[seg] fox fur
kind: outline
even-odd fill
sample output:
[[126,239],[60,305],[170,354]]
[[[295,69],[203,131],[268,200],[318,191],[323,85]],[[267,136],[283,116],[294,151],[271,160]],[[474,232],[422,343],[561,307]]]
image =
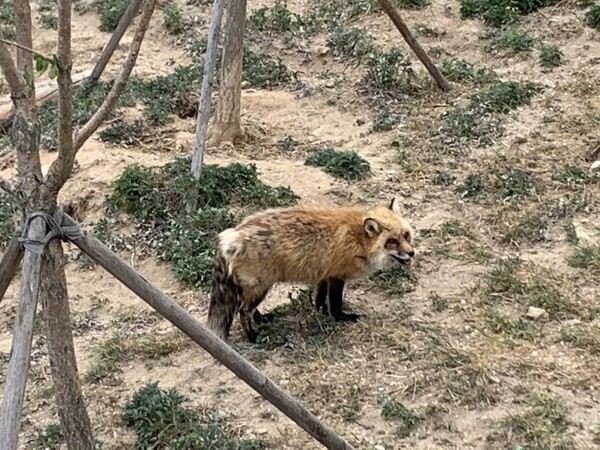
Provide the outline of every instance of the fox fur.
[[[222,339],[227,340],[234,317],[238,312],[244,333],[250,342],[255,342],[256,336],[252,323],[269,320],[256,309],[273,285],[279,282],[311,284],[316,285],[315,298],[316,307],[333,316],[336,321],[357,320],[358,315],[342,313],[341,308],[344,283],[348,280],[366,276],[376,271],[389,269],[396,264],[410,264],[414,255],[412,244],[413,229],[401,215],[396,198],[387,205],[369,207],[365,205],[329,208],[305,207],[300,206],[267,210],[249,216],[235,227],[224,230],[218,237],[218,246],[214,262],[212,289],[208,313],[208,327]],[[329,294],[329,309],[324,301]]]

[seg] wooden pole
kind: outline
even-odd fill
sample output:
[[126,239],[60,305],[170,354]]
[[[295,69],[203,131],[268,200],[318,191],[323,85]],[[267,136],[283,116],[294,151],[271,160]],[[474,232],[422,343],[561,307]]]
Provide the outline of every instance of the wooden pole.
[[[25,255],[21,282],[20,299],[17,307],[10,359],[8,364],[0,422],[0,450],[16,450],[20,428],[23,402],[29,366],[34,322],[38,297],[42,256],[27,251]],[[28,237],[35,240],[40,240],[44,237],[46,230],[46,224],[43,218],[37,218],[31,221]]]
[[438,87],[443,91],[449,91],[451,86],[432,61],[427,54],[414,37],[398,13],[389,0],[377,0],[382,8],[390,18],[409,46],[417,56],[437,83]]
[[23,255],[23,248],[19,242],[17,237],[13,235],[8,245],[1,261],[0,262],[0,303],[7,289],[15,275]]
[[120,20],[109,41],[103,50],[101,55],[95,66],[89,79],[93,82],[98,81],[124,34],[132,21],[137,14],[143,0],[131,0],[126,10]]
[[[147,281],[104,244],[87,232],[82,238],[73,240],[74,244],[151,306],[245,382],[326,447],[331,450],[354,450],[351,445],[324,424],[313,414],[240,355],[228,345],[195,319],[183,308]],[[71,217],[64,215],[63,225],[76,227],[77,223]]]
[[198,117],[196,131],[196,138],[192,162],[192,174],[195,179],[200,179],[209,120],[212,88],[216,63],[217,47],[224,4],[224,0],[214,0],[210,26],[209,31],[202,83]]

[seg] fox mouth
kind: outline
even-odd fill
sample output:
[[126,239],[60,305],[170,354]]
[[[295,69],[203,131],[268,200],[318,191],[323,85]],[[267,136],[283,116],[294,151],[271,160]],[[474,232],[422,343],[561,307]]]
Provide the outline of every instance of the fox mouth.
[[392,258],[401,264],[406,265],[411,265],[412,263],[412,258],[408,256],[400,257],[402,256],[394,255],[390,255]]

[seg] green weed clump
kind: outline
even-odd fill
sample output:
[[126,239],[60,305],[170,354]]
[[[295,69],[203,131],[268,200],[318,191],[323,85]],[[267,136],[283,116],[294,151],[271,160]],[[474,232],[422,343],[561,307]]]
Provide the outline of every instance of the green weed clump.
[[14,14],[12,1],[8,0],[0,0],[0,37],[10,40],[14,40],[16,35],[14,25]]
[[282,33],[291,31],[298,28],[300,24],[300,20],[299,16],[293,13],[288,9],[285,1],[277,0],[271,8],[267,7],[262,7],[253,11],[248,18],[249,27],[255,30],[272,33]]
[[385,398],[381,403],[381,416],[386,420],[399,422],[396,432],[399,436],[404,437],[409,435],[412,430],[416,427],[423,418],[411,410],[407,408],[401,403],[391,398]]
[[4,248],[8,243],[14,234],[16,214],[19,208],[15,200],[11,196],[0,193],[0,248]]
[[562,318],[575,315],[581,312],[559,288],[561,282],[548,271],[519,259],[503,260],[490,271],[486,278],[486,287],[484,293],[484,301],[495,305],[500,301],[514,302],[520,304],[546,309],[551,318]]
[[569,264],[573,267],[577,268],[586,269],[596,276],[600,276],[600,245],[591,245],[579,247],[569,260]]
[[564,55],[558,46],[554,45],[542,45],[540,49],[539,59],[539,63],[541,67],[547,70],[550,70],[561,65],[562,64]]
[[493,69],[485,68],[477,68],[472,64],[462,59],[453,59],[445,59],[440,66],[440,70],[445,77],[450,81],[462,83],[467,82],[475,84],[485,84],[495,82],[498,80],[498,76]]
[[[113,192],[109,200],[120,209],[132,215],[139,227],[146,231],[143,237],[146,244],[156,252],[160,259],[172,262],[175,274],[182,282],[197,286],[209,287],[212,277],[212,262],[214,255],[214,237],[222,230],[233,225],[240,215],[264,207],[292,205],[299,199],[289,188],[267,186],[259,180],[255,166],[234,163],[224,167],[205,165],[199,183],[190,175],[191,158],[180,158],[159,168],[151,168],[135,164],[127,167],[118,179],[113,182]],[[192,191],[199,192],[196,199],[197,211],[188,214],[186,207]],[[235,208],[236,214],[229,209]]]
[[362,60],[368,54],[373,51],[373,38],[366,30],[343,24],[334,28],[328,35],[326,41],[326,45],[331,49],[333,56],[342,61],[349,59],[355,59],[358,61]]
[[116,145],[123,145],[125,146],[137,144],[142,140],[145,135],[145,125],[143,120],[137,119],[132,123],[129,123],[122,119],[118,119],[99,133],[99,137],[101,141],[110,143]]
[[94,3],[97,13],[100,17],[100,23],[99,30],[103,32],[112,32],[117,26],[126,9],[130,2],[127,0],[95,0]]
[[343,151],[337,151],[329,147],[325,147],[315,151],[305,160],[305,165],[317,167],[321,167],[325,172],[337,177],[349,180],[356,180],[364,178],[370,173],[370,164],[353,150]]
[[[112,88],[113,81],[103,81],[93,84],[89,82],[85,82],[74,92],[72,101],[73,105],[73,121],[75,126],[80,126],[86,123],[90,119],[100,106]],[[46,101],[38,108],[38,119],[40,123],[41,133],[41,143],[48,151],[56,151],[58,143],[58,105],[56,101]],[[125,92],[118,101],[115,109],[124,106],[133,106],[134,102],[130,92]]]
[[176,5],[171,3],[168,3],[161,6],[161,8],[163,15],[163,24],[166,30],[171,34],[176,36],[182,34],[187,30],[188,26],[184,19],[180,9]]
[[515,55],[521,53],[527,53],[533,50],[535,43],[535,39],[530,36],[523,30],[517,27],[512,26],[497,30],[495,29],[490,30],[485,34],[485,38],[491,40],[487,47],[488,50],[503,50],[510,55]]
[[295,73],[284,64],[280,58],[274,59],[265,54],[256,53],[245,47],[243,58],[242,75],[242,79],[254,87],[267,89],[284,86],[293,81],[296,77]]
[[65,439],[60,424],[56,423],[55,424],[51,424],[42,430],[38,431],[38,432],[32,444],[33,446],[33,450],[58,450]]
[[596,29],[600,29],[600,4],[595,4],[588,10],[585,16],[586,22],[589,27]]
[[376,287],[382,289],[387,293],[396,295],[403,294],[413,291],[416,285],[416,275],[404,266],[396,265],[391,270],[376,272],[369,277]]
[[574,442],[567,432],[571,422],[568,417],[568,410],[565,404],[558,399],[534,392],[527,395],[524,401],[529,407],[522,413],[511,415],[502,422],[507,442],[513,448],[525,448],[539,450],[545,449],[566,450],[573,448]]
[[415,88],[413,82],[415,78],[415,74],[410,61],[398,48],[393,47],[387,50],[383,50],[377,49],[368,55],[366,65],[367,69],[364,81],[369,88],[374,92],[383,93],[388,92],[408,94],[414,91]]
[[493,139],[502,136],[504,131],[501,118],[497,117],[498,114],[505,114],[522,106],[530,104],[532,97],[542,91],[542,87],[534,83],[528,81],[521,83],[514,81],[500,81],[491,86],[476,93],[471,96],[469,104],[463,107],[456,107],[444,113],[441,117],[444,123],[440,133],[446,137],[446,143],[456,145],[475,140],[480,146],[492,145]]
[[261,450],[266,448],[264,441],[255,439],[251,440],[239,438],[225,428],[222,416],[214,412],[206,412],[202,415],[198,413],[197,409],[183,406],[187,399],[173,388],[166,390],[159,389],[157,382],[148,384],[135,392],[124,408],[123,421],[128,428],[132,428],[136,434],[135,450],[151,449],[191,450],[195,449],[212,450]]
[[463,18],[479,18],[483,20],[486,25],[498,27],[508,23],[519,21],[520,16],[529,14],[536,11],[540,8],[551,4],[553,0],[461,0],[460,13]]

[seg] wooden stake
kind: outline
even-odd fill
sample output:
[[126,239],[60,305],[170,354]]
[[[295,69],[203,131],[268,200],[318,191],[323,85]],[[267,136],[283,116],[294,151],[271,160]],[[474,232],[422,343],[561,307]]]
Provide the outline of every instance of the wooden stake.
[[23,248],[19,242],[17,237],[13,235],[8,245],[1,261],[0,262],[0,303],[7,289],[15,275],[23,256]]
[[123,36],[133,19],[137,14],[143,0],[131,0],[127,8],[114,31],[109,41],[103,50],[101,55],[94,68],[89,79],[95,82],[99,79]]
[[443,91],[448,91],[452,88],[447,81],[412,34],[398,13],[389,0],[377,0],[382,8],[390,18],[409,46],[417,56],[437,83],[438,87]]
[[[147,281],[104,244],[87,232],[81,239],[73,240],[74,244],[151,306],[245,382],[326,447],[331,450],[353,450],[352,446],[323,423],[303,406],[203,325],[196,320],[183,308]],[[78,225],[71,217],[64,215],[63,225],[72,226]]]
[[[39,288],[42,256],[29,252],[25,253],[21,282],[20,299],[17,307],[10,359],[8,364],[0,422],[0,450],[16,450],[20,428],[23,402],[30,360],[33,331]],[[46,224],[43,218],[35,218],[31,223],[28,235],[31,239],[40,240],[44,237],[46,230]]]
[[204,152],[208,128],[213,80],[216,65],[217,47],[224,4],[224,0],[214,0],[206,52],[198,116],[196,131],[196,138],[192,162],[192,174],[195,179],[199,179],[201,174]]

